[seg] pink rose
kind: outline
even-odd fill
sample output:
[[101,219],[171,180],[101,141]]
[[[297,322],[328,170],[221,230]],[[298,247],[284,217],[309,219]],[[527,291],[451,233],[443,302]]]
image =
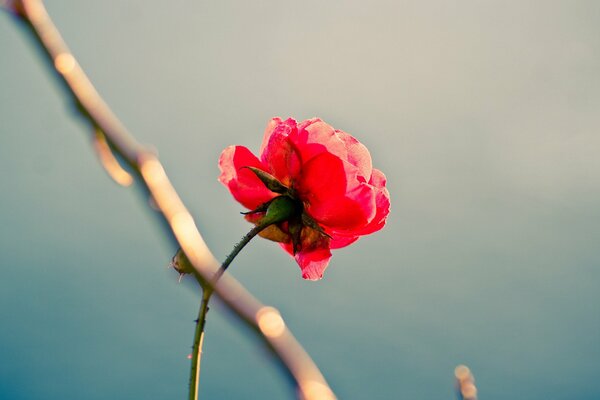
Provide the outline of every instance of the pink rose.
[[330,250],[347,246],[362,236],[381,230],[389,213],[390,201],[385,175],[380,171],[372,167],[371,157],[366,147],[348,133],[336,129],[317,118],[298,123],[293,119],[273,118],[267,126],[260,151],[260,160],[244,146],[229,146],[221,154],[219,164],[221,172],[219,179],[230,191],[235,199],[251,211],[245,217],[251,222],[258,223],[265,213],[266,207],[275,197],[287,196],[297,204],[296,216],[286,221],[270,226],[261,232],[261,236],[280,242],[281,247],[292,255],[300,266],[303,279],[317,280],[321,278],[331,258]]

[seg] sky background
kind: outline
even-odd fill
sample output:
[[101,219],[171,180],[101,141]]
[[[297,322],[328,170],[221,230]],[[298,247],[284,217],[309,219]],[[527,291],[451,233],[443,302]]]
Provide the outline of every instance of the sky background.
[[[217,181],[217,158],[225,146],[238,143],[258,152],[265,124],[272,117],[319,118],[354,135],[370,149],[375,166],[386,173],[393,207],[385,229],[335,253],[322,282],[303,282],[297,265],[273,243],[261,239],[250,243],[229,270],[262,301],[278,308],[341,399],[454,399],[453,367],[464,362],[474,371],[481,400],[600,399],[600,3],[596,1],[182,1],[49,1],[47,7],[71,49],[106,101],[140,141],[154,147],[214,253],[221,260],[250,227],[239,215],[242,208]],[[166,267],[174,251],[140,191],[119,187],[106,176],[93,153],[89,128],[77,116],[24,29],[6,13],[0,13],[0,393],[3,399],[173,399],[186,397],[190,348],[199,295]],[[202,369],[201,399],[278,399],[292,397],[288,386],[252,334],[216,304],[209,314]]]

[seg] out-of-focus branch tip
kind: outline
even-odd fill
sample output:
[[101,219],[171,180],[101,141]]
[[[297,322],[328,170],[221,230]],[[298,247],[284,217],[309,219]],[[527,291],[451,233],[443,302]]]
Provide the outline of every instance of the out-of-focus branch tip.
[[94,136],[94,147],[98,155],[100,161],[109,176],[117,183],[125,187],[130,186],[133,182],[133,177],[122,167],[117,159],[114,155],[108,143],[104,134],[100,129],[96,128]]
[[455,369],[454,373],[456,380],[456,387],[457,393],[459,400],[477,400],[477,389],[475,385],[475,381],[474,377],[469,368],[465,365],[458,365]]

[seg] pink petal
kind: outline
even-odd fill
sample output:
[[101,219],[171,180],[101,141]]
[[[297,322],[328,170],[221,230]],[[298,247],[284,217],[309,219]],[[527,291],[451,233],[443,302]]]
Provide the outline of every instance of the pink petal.
[[378,188],[383,188],[386,186],[387,180],[385,174],[381,171],[375,168],[373,168],[370,180],[369,181],[370,184]]
[[336,134],[345,144],[347,152],[347,161],[358,168],[361,176],[366,180],[372,175],[372,162],[370,153],[366,147],[351,135],[341,130],[335,130]]
[[289,136],[291,141],[297,148],[303,163],[309,162],[313,158],[325,152],[333,154],[337,156],[343,160],[347,160],[347,150],[344,142],[336,133],[334,128],[317,118],[304,121],[298,124],[298,129]]
[[269,141],[271,135],[277,126],[282,122],[281,118],[277,117],[273,117],[268,123],[265,129],[263,136],[263,140],[260,149],[259,154],[263,154],[265,148],[266,148]]
[[300,252],[296,254],[295,258],[301,269],[302,273],[302,278],[309,280],[319,280],[322,278],[323,274],[329,263],[331,257],[331,253],[327,247],[308,252]]
[[297,125],[296,121],[294,119],[290,118],[284,121],[278,117],[273,117],[268,123],[266,127],[263,135],[263,139],[259,153],[261,157],[270,140],[271,135],[278,130],[283,126],[287,127],[291,130],[296,129]]
[[291,242],[285,243],[279,243],[281,247],[295,259],[302,271],[302,278],[310,280],[316,280],[321,279],[324,271],[327,267],[331,256],[329,246],[319,247],[304,251],[299,251],[294,257],[293,250],[293,246]]
[[298,130],[289,136],[299,150],[303,162],[307,162],[312,158],[324,152],[328,152],[335,155],[357,167],[359,171],[359,176],[363,177],[366,181],[371,176],[372,168],[372,162],[370,154],[367,148],[350,134],[340,130],[336,130],[328,124],[317,118],[313,118],[302,122],[298,125]]
[[376,189],[376,215],[366,226],[354,232],[355,234],[362,235],[366,235],[382,229],[386,222],[386,220],[390,210],[390,196],[389,192],[385,186],[386,184],[386,177],[382,172],[376,169],[373,169],[372,177],[369,183]]
[[261,153],[261,159],[264,165],[266,165],[270,173],[287,186],[291,186],[292,180],[298,176],[300,171],[300,158],[295,148],[288,138],[289,134],[296,130],[295,121],[288,120],[275,126],[273,130],[268,137],[268,141],[264,146]]
[[322,153],[311,160],[302,167],[302,179],[297,188],[301,198],[307,205],[306,211],[319,223],[334,230],[343,230],[350,231],[361,228],[374,218],[376,212],[375,205],[376,193],[374,187],[358,179],[358,169],[354,166],[329,153]]
[[260,205],[276,196],[276,194],[268,190],[256,175],[251,170],[242,167],[250,166],[265,170],[264,165],[246,147],[240,146],[228,146],[221,154],[219,161],[219,166],[221,173],[218,179],[224,185],[228,188],[235,199],[245,207],[252,210],[256,208]]
[[279,244],[282,248],[285,251],[290,255],[293,257],[294,257],[293,249],[293,245],[291,241],[291,240],[288,242],[280,242]]
[[329,233],[332,237],[330,241],[330,249],[337,249],[345,247],[355,242],[359,239],[359,236],[345,236],[334,233]]

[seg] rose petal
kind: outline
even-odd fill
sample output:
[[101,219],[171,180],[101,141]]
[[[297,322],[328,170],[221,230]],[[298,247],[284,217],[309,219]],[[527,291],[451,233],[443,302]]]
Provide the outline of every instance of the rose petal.
[[235,199],[245,207],[252,210],[277,195],[266,188],[264,184],[250,169],[244,168],[250,166],[265,170],[264,165],[246,147],[240,146],[228,146],[221,154],[219,161],[219,166],[221,173],[218,179],[224,185],[228,188]]
[[323,274],[329,263],[331,256],[331,252],[326,247],[321,249],[317,249],[309,252],[300,252],[296,254],[295,259],[301,268],[302,274],[302,278],[309,280],[319,280],[322,278]]
[[374,187],[358,180],[358,169],[354,166],[329,153],[322,153],[304,165],[302,171],[302,180],[298,185],[298,191],[302,200],[307,203],[307,211],[317,222],[335,230],[350,230],[364,227],[376,215],[375,204],[376,193]]
[[358,168],[361,176],[368,180],[372,173],[372,162],[370,153],[364,145],[348,133],[340,130],[335,130],[337,136],[344,142],[347,153],[347,161]]
[[273,117],[268,123],[265,129],[263,136],[263,140],[260,149],[259,154],[262,155],[270,140],[271,135],[276,131],[282,127],[280,126],[286,126],[291,130],[297,128],[297,122],[293,118],[289,118],[284,121],[278,117]]
[[282,119],[278,117],[274,117],[268,122],[263,135],[263,140],[260,149],[259,154],[262,155],[264,151],[264,150],[267,146],[271,135],[277,126],[282,123]]
[[333,233],[330,233],[331,237],[332,237],[330,241],[330,249],[337,249],[345,247],[355,242],[359,239],[359,236],[345,236],[335,233],[331,232]]
[[382,172],[376,169],[373,169],[372,177],[369,183],[376,188],[376,214],[372,220],[364,227],[354,232],[355,234],[362,235],[366,235],[382,229],[386,222],[386,220],[390,210],[390,196],[389,192],[385,186],[386,184],[386,177]]
[[293,245],[291,240],[287,242],[281,242],[279,243],[283,250],[284,250],[290,255],[294,258]]
[[334,128],[317,118],[304,121],[299,124],[296,132],[289,135],[290,140],[297,148],[303,163],[307,163],[313,158],[325,152],[333,154],[337,156],[343,160],[347,160],[347,152],[344,141],[336,134]]
[[261,151],[261,160],[267,167],[272,175],[273,175],[286,186],[291,186],[292,180],[296,178],[299,174],[300,168],[300,157],[297,151],[288,138],[289,134],[296,130],[295,121],[289,120],[277,125],[268,137],[268,141]]
[[377,188],[383,188],[386,186],[387,180],[385,174],[381,171],[375,168],[373,168],[371,176],[369,183]]

